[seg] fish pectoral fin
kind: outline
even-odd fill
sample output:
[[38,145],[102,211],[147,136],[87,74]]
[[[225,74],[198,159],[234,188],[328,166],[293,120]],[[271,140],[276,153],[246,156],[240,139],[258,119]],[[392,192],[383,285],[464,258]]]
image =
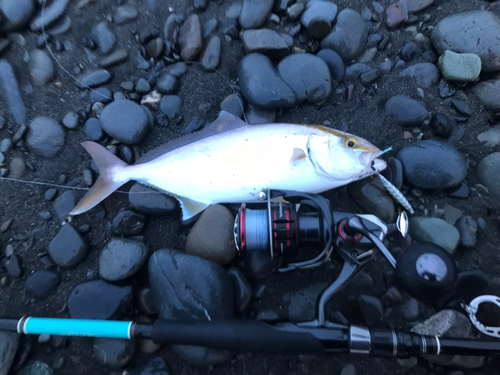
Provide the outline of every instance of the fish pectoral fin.
[[200,213],[207,208],[210,204],[205,203],[196,201],[189,198],[176,195],[172,195],[179,201],[182,211],[182,217],[183,221],[187,221]]
[[306,154],[304,150],[300,148],[294,148],[293,151],[290,161],[290,165],[295,166],[302,161],[306,159]]

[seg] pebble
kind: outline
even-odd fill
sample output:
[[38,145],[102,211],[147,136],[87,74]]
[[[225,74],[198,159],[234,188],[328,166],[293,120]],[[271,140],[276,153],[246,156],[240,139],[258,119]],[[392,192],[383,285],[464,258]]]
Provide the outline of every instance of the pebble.
[[221,39],[217,36],[212,36],[209,41],[204,51],[201,56],[201,62],[204,69],[209,71],[214,70],[219,66],[221,55]]
[[353,364],[346,364],[342,369],[340,375],[356,375],[356,373],[355,368]]
[[210,19],[206,22],[205,23],[203,27],[204,32],[203,33],[203,37],[206,39],[217,29],[219,25],[219,21],[215,18],[211,18],[213,19]]
[[492,128],[478,135],[477,139],[482,142],[488,147],[494,147],[500,144],[500,125],[497,125]]
[[408,12],[411,13],[416,13],[420,12],[428,7],[433,4],[434,0],[406,0],[406,1],[408,8]]
[[228,112],[239,118],[241,118],[244,110],[245,104],[240,95],[236,94],[230,94],[222,101],[220,106],[221,110]]
[[363,179],[349,184],[348,188],[349,192],[354,199],[367,213],[372,214],[378,217],[383,221],[387,223],[391,223],[394,222],[395,214],[395,206],[392,198],[384,187],[379,179]]
[[378,298],[371,296],[366,295],[362,295],[357,298],[358,304],[361,310],[366,323],[371,326],[380,326],[383,321],[384,317],[384,308],[382,302]]
[[434,64],[430,63],[417,63],[402,70],[399,75],[401,77],[409,77],[415,80],[417,84],[423,88],[428,88],[437,83],[439,79],[439,70]]
[[171,375],[171,373],[170,369],[162,357],[155,357],[152,359],[143,367],[137,373],[137,375]]
[[83,74],[77,77],[76,84],[79,88],[92,88],[103,85],[111,80],[112,76],[110,72],[101,68],[100,70],[93,70]]
[[98,363],[111,368],[121,368],[128,364],[132,359],[135,353],[135,340],[113,338],[97,337],[93,339],[93,349],[94,357]]
[[54,375],[53,371],[52,370],[49,365],[43,362],[39,361],[33,361],[35,362],[31,363],[25,367],[16,374],[21,375]]
[[169,214],[176,210],[178,206],[176,199],[159,191],[136,182],[129,191],[129,203],[136,211],[147,214],[160,215]]
[[176,117],[180,114],[182,104],[182,100],[179,96],[175,95],[166,95],[162,97],[162,98],[160,106],[161,111],[168,116],[169,119],[172,119]]
[[455,225],[458,230],[460,234],[460,245],[467,248],[471,248],[475,246],[476,243],[477,223],[472,216],[466,215],[458,219]]
[[490,281],[491,277],[483,271],[479,270],[473,270],[469,271],[463,271],[458,274],[457,279],[456,286],[454,292],[466,301],[469,301],[481,295],[488,294],[488,290],[490,285]]
[[464,53],[460,54],[449,50],[446,50],[439,58],[438,65],[444,78],[449,81],[466,82],[472,82],[478,79],[481,70],[481,60],[478,55],[470,53]]
[[208,6],[208,1],[210,0],[193,0],[193,7],[196,12],[201,12],[205,10]]
[[453,129],[451,121],[446,115],[439,113],[433,115],[430,124],[433,134],[434,134],[442,138],[446,138],[450,137]]
[[235,19],[239,18],[243,4],[244,3],[238,2],[234,2],[236,3],[233,3],[227,8],[225,12],[225,16],[228,18]]
[[406,0],[400,0],[399,2],[391,4],[386,10],[386,25],[389,30],[394,30],[396,29],[408,20],[408,8]]
[[16,332],[0,331],[0,352],[2,355],[0,358],[0,372],[3,374],[10,374],[10,369],[14,361],[19,344],[20,339],[20,335]]
[[145,47],[147,52],[153,59],[157,59],[162,55],[164,48],[164,44],[162,38],[158,37],[151,40],[147,43]]
[[462,182],[458,187],[452,188],[448,190],[448,194],[450,197],[457,198],[465,199],[469,196],[470,190],[468,186],[465,182]]
[[403,167],[401,162],[397,158],[391,157],[386,158],[387,168],[382,173],[396,188],[400,190],[403,184]]
[[357,57],[363,50],[366,44],[369,29],[366,25],[366,23],[359,13],[352,9],[346,8],[341,11],[338,15],[336,24],[334,28],[321,42],[321,47],[331,49],[335,51],[341,56],[344,61],[349,61]]
[[358,58],[358,62],[361,63],[368,63],[374,60],[378,52],[378,51],[377,47],[373,47],[368,49]]
[[116,37],[113,32],[110,28],[108,22],[102,21],[104,22],[100,22],[92,28],[91,33],[92,38],[102,54],[107,54],[113,50],[116,44]]
[[165,43],[165,56],[171,56],[174,51],[177,51],[177,40],[179,28],[185,20],[185,16],[182,14],[171,13],[167,18],[164,25],[163,32],[163,39]]
[[301,54],[294,54],[285,58],[279,63],[277,68],[280,75],[287,85],[291,87],[294,91],[298,102],[308,101],[312,103],[317,103],[323,101],[331,94],[332,86],[330,74],[328,66],[322,59],[312,54],[303,53]]
[[252,299],[252,288],[250,284],[246,278],[241,270],[235,267],[231,267],[226,271],[231,279],[233,288],[235,313],[240,314],[244,314],[247,310],[249,306]]
[[77,230],[70,224],[64,224],[58,233],[49,244],[48,249],[50,255],[53,261],[59,266],[67,268],[73,268],[83,261],[87,255],[88,251],[88,246]]
[[420,306],[418,301],[414,298],[409,298],[401,307],[401,311],[403,316],[407,321],[412,322],[416,321],[418,318],[420,314]]
[[345,70],[344,63],[342,59],[338,53],[330,49],[322,49],[315,55],[325,61],[330,71],[330,75],[332,80],[337,81],[342,81],[344,76]]
[[48,35],[53,36],[63,35],[69,31],[72,25],[72,21],[70,17],[66,15],[61,19],[55,23],[47,30],[46,31]]
[[105,87],[100,87],[95,89],[90,92],[90,99],[94,102],[100,102],[104,104],[106,104],[110,103],[113,99],[113,94],[110,89],[109,89]]
[[191,14],[186,20],[180,28],[178,41],[180,48],[180,54],[181,58],[185,61],[194,61],[203,48],[201,28],[199,18],[197,14]]
[[381,298],[381,301],[385,304],[393,307],[398,305],[401,304],[402,300],[402,296],[398,289],[393,286],[387,290]]
[[128,52],[125,49],[119,48],[104,58],[99,61],[99,66],[106,69],[120,64],[128,60],[129,56]]
[[370,34],[368,37],[367,41],[366,48],[369,48],[376,47],[382,39],[382,37],[381,35],[377,33],[378,34]]
[[52,201],[56,196],[58,192],[57,189],[53,188],[49,188],[44,194],[44,199],[48,201]]
[[250,30],[245,30],[242,34],[242,42],[247,54],[255,52],[263,54],[274,60],[279,60],[290,54],[290,48],[291,46],[284,37],[274,30],[263,28],[264,29]]
[[26,292],[33,296],[38,300],[41,301],[45,300],[54,293],[58,286],[60,281],[60,276],[53,272],[45,270],[41,270],[35,272],[27,277],[25,284]]
[[68,217],[72,209],[76,206],[75,201],[75,196],[73,190],[67,190],[56,199],[54,203],[54,207],[60,220],[63,221]]
[[114,22],[118,25],[124,25],[133,22],[138,18],[139,14],[139,13],[136,8],[126,5],[125,6],[121,6],[117,8],[115,13],[113,17]]
[[111,228],[114,235],[121,236],[131,236],[136,235],[142,233],[146,225],[146,217],[129,209],[122,209],[113,219],[111,223]]
[[51,59],[48,54],[44,51],[39,49],[34,49],[30,54],[28,66],[34,84],[39,86],[44,84],[48,82],[53,78],[55,74],[55,70],[54,65]]
[[404,178],[407,183],[413,187],[427,190],[451,188],[458,185],[465,179],[467,172],[467,166],[464,157],[453,147],[447,144],[437,140],[423,140],[404,147],[399,152],[397,157],[403,165],[404,171]]
[[401,52],[401,56],[404,61],[409,62],[423,54],[422,48],[419,45],[414,42],[409,42],[404,45],[404,46]]
[[34,0],[3,0],[0,4],[0,13],[3,17],[0,20],[0,30],[7,32],[17,31],[23,29],[30,21],[36,9]]
[[276,111],[272,109],[261,109],[256,107],[251,104],[248,104],[246,109],[245,116],[249,124],[262,124],[271,123],[275,122],[276,118]]
[[52,217],[52,215],[50,211],[41,211],[43,212],[39,212],[39,216],[43,219],[46,220],[50,220]]
[[[448,49],[457,53],[470,53],[478,55],[481,59],[483,72],[488,72],[495,71],[500,69],[500,44],[497,42],[500,37],[500,20],[492,12],[477,10],[448,16],[439,21],[432,31],[431,40],[434,47],[440,56]],[[481,24],[480,28],[474,27]]]
[[140,78],[137,82],[135,86],[136,87],[136,91],[141,94],[146,94],[150,92],[151,91],[151,87],[149,83],[146,79],[142,78]]
[[108,283],[103,280],[92,280],[80,284],[75,287],[70,294],[67,301],[67,308],[70,318],[77,319],[99,319],[103,320],[114,319],[119,319],[128,314],[132,307],[133,293],[133,288],[129,285],[117,285]]
[[30,123],[26,139],[27,144],[31,152],[38,156],[50,159],[54,158],[62,152],[65,144],[65,134],[64,130],[58,122],[51,118],[47,117],[37,117]]
[[20,266],[20,262],[19,257],[15,254],[13,254],[6,258],[4,264],[7,271],[10,275],[16,278],[19,278],[22,274],[22,270]]
[[201,117],[199,116],[195,116],[189,123],[186,127],[184,133],[184,134],[188,134],[201,130],[206,124],[205,120]]
[[32,31],[39,32],[46,28],[50,26],[55,22],[60,19],[65,12],[69,4],[70,0],[54,0],[47,6],[43,8],[43,12],[40,12],[31,22],[30,26]]
[[148,131],[150,126],[150,121],[148,115],[140,105],[128,99],[124,99],[115,101],[106,106],[100,116],[100,120],[102,128],[105,132],[120,142],[127,144],[135,144],[139,142],[144,138]]
[[307,29],[310,36],[316,39],[321,39],[327,35],[330,32],[336,16],[338,8],[337,5],[332,2],[326,1],[315,1],[317,0],[307,2],[305,11],[302,13],[301,20],[302,25]]
[[454,98],[453,98],[451,102],[452,106],[456,109],[459,114],[463,115],[468,116],[472,115],[472,109],[470,108],[468,104],[461,100]]
[[150,288],[140,288],[137,294],[137,306],[141,314],[147,315],[151,315],[158,314],[158,311],[153,299],[153,296]]
[[278,74],[270,59],[264,55],[256,53],[252,53],[245,56],[240,63],[239,72],[239,81],[242,94],[247,101],[259,108],[268,109],[289,108],[294,106],[297,100],[296,95],[292,89],[286,84]]
[[17,179],[21,177],[23,174],[26,168],[26,164],[23,158],[21,157],[16,157],[11,160],[9,165],[10,169],[9,178]]
[[186,73],[187,69],[187,64],[184,62],[178,62],[168,67],[167,72],[177,78],[181,76]]
[[290,322],[301,322],[313,320],[316,316],[316,304],[318,297],[327,286],[325,283],[313,283],[313,284],[305,287],[301,287],[298,289],[290,291],[283,296],[283,308],[285,308],[287,312],[287,317]]
[[428,111],[421,103],[413,99],[403,95],[395,95],[388,100],[385,105],[385,110],[386,114],[395,116],[395,117],[400,125],[406,127],[413,127],[418,126],[428,117]]
[[26,122],[26,110],[14,71],[10,63],[6,60],[0,58],[0,93],[4,103],[6,103],[7,107],[17,123],[21,126],[24,126]]
[[292,22],[296,21],[301,15],[303,12],[305,8],[305,4],[300,2],[294,4],[287,8],[286,9],[286,17],[287,15],[289,21]]
[[272,8],[275,0],[243,0],[243,4],[239,16],[239,23],[242,29],[257,29],[263,27],[269,18],[271,14]]
[[375,82],[379,77],[379,71],[378,69],[374,69],[370,71],[362,74],[360,77],[363,84],[363,85],[367,86]]
[[64,117],[62,121],[62,124],[67,128],[72,130],[77,128],[79,124],[80,120],[80,118],[76,112],[70,111]]
[[488,81],[480,82],[471,89],[477,96],[486,109],[496,112],[500,111],[500,80],[490,80]]
[[167,73],[165,74],[164,74],[158,79],[157,84],[157,88],[160,93],[165,94],[172,94],[177,88],[177,82],[176,78],[172,75],[168,73]]
[[498,176],[500,175],[500,152],[495,152],[484,157],[478,164],[477,167],[476,174],[480,182],[485,186],[486,186],[492,196],[497,198],[500,197],[500,184],[498,180]]
[[223,205],[211,205],[203,212],[188,234],[185,247],[186,254],[194,255],[219,264],[224,266],[231,262],[236,254],[236,247],[234,243],[234,218],[231,212]]
[[[160,318],[173,320],[184,319],[187,315],[192,319],[197,319],[205,321],[210,320],[233,319],[234,312],[233,294],[231,280],[226,271],[219,265],[201,258],[173,250],[163,249],[156,251],[149,259],[149,279],[154,298],[160,312]],[[190,364],[197,365],[207,365],[225,362],[231,357],[230,352],[200,347],[194,347],[174,345],[173,350],[183,359]],[[180,289],[184,293],[178,293]]]
[[413,216],[410,216],[409,233],[413,240],[420,242],[428,242],[433,243],[441,247],[447,251],[452,255],[454,254],[460,241],[460,233],[455,227],[444,220],[435,217]]

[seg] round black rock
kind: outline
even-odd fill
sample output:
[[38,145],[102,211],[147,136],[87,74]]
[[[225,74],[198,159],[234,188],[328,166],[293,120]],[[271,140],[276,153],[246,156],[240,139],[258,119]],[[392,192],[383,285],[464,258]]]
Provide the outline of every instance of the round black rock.
[[227,271],[231,279],[233,287],[234,297],[235,312],[241,314],[245,312],[249,306],[252,298],[252,289],[248,281],[242,272],[238,268],[232,267]]
[[150,127],[150,120],[148,115],[140,105],[128,99],[124,99],[115,101],[106,106],[102,112],[100,117],[101,125],[104,131],[117,140],[126,144],[135,144],[139,142],[144,138]]
[[63,149],[65,142],[65,133],[63,127],[56,121],[48,117],[36,117],[30,124],[26,139],[27,144],[30,150],[36,155],[46,158],[54,158],[59,155]]
[[315,55],[325,61],[330,71],[331,79],[337,81],[342,81],[345,71],[344,63],[341,57],[334,51],[330,49],[322,49]]
[[177,81],[175,77],[172,75],[167,73],[163,75],[158,79],[157,83],[157,87],[158,91],[164,94],[169,94],[173,93],[176,89],[177,85]]
[[147,214],[154,214],[158,215],[167,214],[177,210],[178,204],[176,199],[168,195],[139,183],[135,183],[129,191],[129,203],[136,211]]
[[403,147],[400,151],[397,156],[403,165],[404,171],[404,179],[410,186],[427,190],[451,188],[460,184],[466,176],[467,172],[467,166],[464,157],[454,148],[448,144],[435,140],[425,140]]
[[100,319],[104,320],[111,319],[118,319],[129,313],[132,307],[133,293],[133,289],[130,285],[120,286],[111,284],[101,280],[94,280],[80,284],[74,288],[68,298],[67,303],[68,312],[71,318],[78,319]]
[[93,346],[94,356],[98,363],[111,368],[121,368],[130,362],[135,352],[135,344],[134,340],[113,338],[98,337],[94,339]]
[[9,257],[5,259],[5,267],[8,273],[12,276],[16,278],[19,278],[22,274],[22,270],[20,266],[20,262],[19,257],[15,254],[14,254]]
[[106,87],[99,87],[90,91],[90,99],[94,102],[100,102],[104,104],[106,104],[110,103],[113,99],[113,94],[111,90]]
[[386,113],[390,115],[394,115],[396,117],[399,124],[406,127],[411,127],[420,125],[426,118],[428,114],[426,108],[422,104],[415,100],[403,95],[395,95],[389,99],[386,103],[385,108]]
[[140,214],[128,209],[123,209],[118,213],[112,221],[112,230],[115,235],[122,236],[131,236],[139,234],[144,230],[146,223],[146,218],[144,215]]
[[40,270],[42,271],[37,271],[28,277],[25,283],[25,287],[27,292],[32,295],[39,300],[44,300],[48,298],[57,288],[59,284],[60,280],[60,276],[53,272],[45,270]]
[[77,230],[73,228],[70,224],[65,224],[54,238],[49,244],[48,250],[51,257],[58,266],[70,268],[74,267],[80,263],[87,255],[87,245]]
[[182,104],[182,100],[179,96],[175,95],[166,95],[162,97],[162,98],[160,106],[161,111],[168,116],[169,119],[172,119],[179,115]]
[[440,113],[436,113],[438,114],[433,115],[430,123],[432,130],[433,134],[445,139],[451,136],[452,130],[453,132],[453,127],[450,119],[445,115]]
[[135,274],[147,260],[148,250],[147,246],[143,242],[124,238],[115,238],[109,241],[101,252],[99,260],[99,273],[102,278],[109,281],[116,281],[125,279]]
[[89,138],[90,140],[95,141],[99,141],[103,139],[104,135],[104,133],[101,126],[100,120],[96,118],[90,118],[85,122],[84,127],[84,129],[86,134]]

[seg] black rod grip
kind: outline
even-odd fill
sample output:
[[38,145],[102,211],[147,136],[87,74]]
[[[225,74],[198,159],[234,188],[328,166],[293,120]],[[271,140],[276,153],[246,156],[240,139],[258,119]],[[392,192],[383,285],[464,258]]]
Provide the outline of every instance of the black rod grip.
[[459,355],[480,356],[494,353],[499,354],[500,352],[500,340],[486,340],[466,339],[458,338],[460,339],[448,338],[439,338],[441,354],[443,355],[448,354]]
[[0,331],[6,331],[17,332],[17,328],[19,320],[20,319],[0,319]]
[[268,324],[262,321],[254,320],[241,321],[235,320],[206,322],[202,321],[181,322],[177,321],[158,320],[154,323],[151,338],[155,343],[172,345],[177,344],[200,346],[218,349],[224,349],[239,352],[255,352],[274,354],[314,354],[318,355],[336,351],[347,351],[347,329],[311,328],[300,327],[290,323],[284,323],[277,325]]

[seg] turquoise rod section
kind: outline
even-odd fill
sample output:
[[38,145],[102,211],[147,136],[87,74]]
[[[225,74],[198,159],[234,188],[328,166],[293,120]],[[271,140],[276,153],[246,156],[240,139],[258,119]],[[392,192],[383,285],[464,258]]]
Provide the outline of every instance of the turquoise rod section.
[[93,320],[79,319],[40,318],[29,317],[22,328],[23,332],[27,334],[44,334],[68,336],[81,336],[98,337],[119,338],[130,339],[130,328],[133,322],[119,321]]

